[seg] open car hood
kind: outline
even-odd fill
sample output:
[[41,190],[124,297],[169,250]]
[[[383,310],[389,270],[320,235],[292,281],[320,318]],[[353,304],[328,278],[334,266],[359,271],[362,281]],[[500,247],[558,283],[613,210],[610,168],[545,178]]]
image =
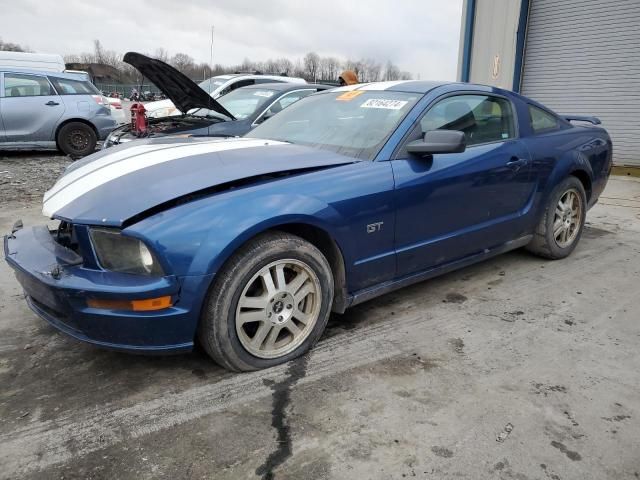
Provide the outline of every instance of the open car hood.
[[164,93],[183,114],[194,108],[204,108],[212,110],[235,120],[234,116],[193,81],[173,67],[159,60],[151,58],[136,52],[127,52],[122,60],[137,69],[143,76],[147,78],[160,90]]
[[100,151],[72,164],[44,196],[43,212],[46,216],[74,223],[120,227],[159,208],[166,208],[168,203],[196,193],[213,194],[235,186],[264,180],[265,176],[290,174],[352,163],[359,160],[332,152],[282,142],[249,138],[209,139],[164,137],[164,138],[140,140]]

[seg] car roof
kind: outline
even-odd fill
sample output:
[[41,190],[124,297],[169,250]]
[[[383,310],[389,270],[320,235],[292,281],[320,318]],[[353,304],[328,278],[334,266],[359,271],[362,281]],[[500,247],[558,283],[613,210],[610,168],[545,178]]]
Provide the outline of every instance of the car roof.
[[360,90],[371,91],[388,91],[412,93],[425,94],[436,88],[445,86],[452,87],[451,90],[465,90],[483,92],[490,92],[514,95],[514,92],[489,85],[476,84],[463,82],[443,81],[399,80],[401,81],[391,81],[368,83],[364,83],[338,87],[333,90],[338,92],[343,91]]
[[227,77],[228,80],[233,79],[245,78],[248,79],[261,79],[259,78],[268,79],[273,79],[280,80],[284,82],[291,81],[303,81],[304,79],[297,77],[290,77],[285,75],[271,74],[264,74],[242,73],[237,74],[230,74],[218,76],[217,78]]
[[426,93],[431,90],[440,86],[455,82],[435,81],[405,80],[398,81],[388,81],[368,83],[363,83],[338,87],[337,87],[335,91],[368,90],[405,92],[412,93]]
[[37,75],[46,76],[51,76],[59,78],[75,80],[79,80],[82,74],[83,73],[77,72],[74,73],[72,72],[67,73],[63,72],[59,72],[40,70],[30,69],[14,68],[8,67],[6,68],[0,67],[0,72],[9,73],[17,73]]
[[274,83],[263,83],[245,86],[240,88],[244,89],[252,89],[256,90],[265,89],[282,92],[305,89],[327,90],[328,89],[335,88],[335,86],[330,85],[302,83],[272,82]]

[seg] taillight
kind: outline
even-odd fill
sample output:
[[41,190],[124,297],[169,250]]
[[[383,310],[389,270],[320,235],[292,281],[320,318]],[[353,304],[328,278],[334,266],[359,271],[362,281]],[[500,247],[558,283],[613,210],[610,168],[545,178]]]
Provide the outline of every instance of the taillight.
[[98,95],[93,95],[91,96],[98,105],[107,106],[109,105],[109,103],[105,96]]

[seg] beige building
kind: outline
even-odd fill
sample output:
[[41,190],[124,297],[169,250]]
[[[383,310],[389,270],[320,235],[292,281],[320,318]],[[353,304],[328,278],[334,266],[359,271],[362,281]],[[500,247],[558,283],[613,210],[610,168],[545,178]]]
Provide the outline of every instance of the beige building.
[[458,78],[463,81],[493,85],[517,91],[546,105],[559,113],[568,114],[594,115],[600,118],[614,141],[614,164],[640,167],[640,0],[464,0],[458,68]]

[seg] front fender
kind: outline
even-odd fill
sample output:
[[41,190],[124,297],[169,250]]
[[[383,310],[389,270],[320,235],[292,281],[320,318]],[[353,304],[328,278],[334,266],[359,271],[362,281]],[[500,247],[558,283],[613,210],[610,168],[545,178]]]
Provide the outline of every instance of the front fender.
[[[348,284],[353,289],[358,289],[391,277],[395,274],[394,239],[393,176],[389,162],[359,162],[262,182],[199,198],[163,211],[140,221],[126,229],[128,233],[142,239],[166,260],[171,273],[179,276],[215,274],[240,245],[261,232],[284,224],[299,223],[310,225],[325,231],[337,244],[343,254]],[[368,232],[367,226],[373,223],[383,226],[373,235]]]
[[231,218],[227,212],[221,223],[226,233],[220,235],[219,229],[211,230],[193,261],[192,270],[199,271],[203,269],[208,273],[216,273],[230,256],[243,244],[258,234],[267,230],[276,228],[280,225],[295,223],[302,223],[317,227],[327,232],[335,239],[339,236],[338,230],[342,221],[341,217],[337,211],[329,205],[316,198],[302,195],[285,195],[273,194],[262,198],[259,205],[253,205],[250,216],[238,219]]

